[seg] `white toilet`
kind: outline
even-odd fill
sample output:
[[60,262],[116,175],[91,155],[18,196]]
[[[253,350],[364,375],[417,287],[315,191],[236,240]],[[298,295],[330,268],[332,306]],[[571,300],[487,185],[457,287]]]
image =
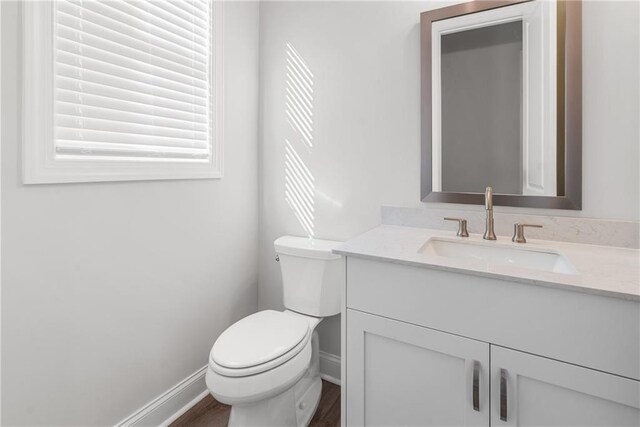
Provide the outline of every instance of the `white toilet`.
[[319,349],[316,328],[322,318],[340,313],[342,292],[345,280],[345,263],[342,257],[331,252],[340,242],[317,240],[283,235],[274,242],[282,273],[285,312],[266,310],[250,315],[232,325],[220,335],[211,350],[206,378],[207,387],[213,396],[220,402],[232,405],[229,426],[306,426],[310,421],[317,407],[320,398],[322,385],[319,374]]

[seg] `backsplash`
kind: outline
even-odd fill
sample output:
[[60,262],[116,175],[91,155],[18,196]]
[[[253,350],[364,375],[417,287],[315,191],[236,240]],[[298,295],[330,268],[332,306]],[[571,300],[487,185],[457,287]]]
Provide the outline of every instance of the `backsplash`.
[[[574,217],[567,217],[509,213],[494,211],[495,231],[498,236],[512,236],[514,222],[529,223],[543,225],[542,229],[529,228],[525,231],[528,238],[610,246],[640,249],[640,222],[633,221],[608,220]],[[470,233],[483,234],[485,227],[485,210],[442,209],[438,208],[417,208],[382,206],[381,211],[382,224],[435,229],[451,229],[454,233],[458,225],[443,221],[443,217],[458,217],[467,219]]]

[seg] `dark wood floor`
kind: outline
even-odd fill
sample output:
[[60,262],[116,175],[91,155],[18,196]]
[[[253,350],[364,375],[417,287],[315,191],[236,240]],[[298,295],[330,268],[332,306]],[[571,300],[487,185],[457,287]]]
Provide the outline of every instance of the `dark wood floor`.
[[[192,408],[170,425],[170,427],[218,427],[227,426],[230,410],[230,406],[217,402],[210,394],[205,397]],[[340,425],[340,387],[323,380],[322,383],[322,393],[320,402],[315,414],[310,424],[313,427],[336,427]]]

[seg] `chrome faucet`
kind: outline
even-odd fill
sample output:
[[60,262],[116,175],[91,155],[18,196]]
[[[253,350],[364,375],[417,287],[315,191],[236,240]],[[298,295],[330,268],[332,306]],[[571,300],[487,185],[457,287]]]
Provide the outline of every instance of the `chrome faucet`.
[[485,232],[482,239],[489,240],[497,240],[494,230],[493,206],[492,195],[492,187],[488,186],[490,187],[486,187],[485,196],[486,225]]

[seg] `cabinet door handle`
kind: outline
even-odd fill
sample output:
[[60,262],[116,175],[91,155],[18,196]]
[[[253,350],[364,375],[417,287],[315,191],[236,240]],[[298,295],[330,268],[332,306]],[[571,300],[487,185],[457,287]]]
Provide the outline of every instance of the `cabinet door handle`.
[[480,390],[479,389],[479,375],[480,365],[478,361],[474,361],[473,366],[473,372],[472,395],[472,402],[474,411],[480,411],[479,395]]
[[500,369],[500,421],[507,421],[507,371],[504,369]]

